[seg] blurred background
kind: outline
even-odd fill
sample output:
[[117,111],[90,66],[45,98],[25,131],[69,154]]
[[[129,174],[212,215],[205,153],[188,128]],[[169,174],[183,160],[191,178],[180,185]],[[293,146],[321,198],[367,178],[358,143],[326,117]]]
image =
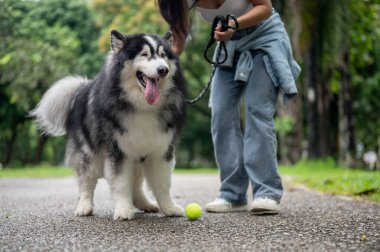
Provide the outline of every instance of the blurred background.
[[[282,17],[291,39],[296,59],[303,69],[297,84],[300,94],[284,108],[280,101],[275,121],[278,134],[278,159],[281,164],[293,164],[301,160],[319,160],[328,158],[339,165],[366,169],[380,169],[380,0],[272,0],[273,4]],[[0,5],[0,167],[18,167],[43,164],[62,166],[65,148],[65,137],[51,138],[40,134],[36,126],[27,115],[52,83],[65,75],[82,75],[93,78],[100,69],[109,47],[109,35],[112,28],[124,33],[154,33],[163,34],[168,31],[168,27],[161,17],[154,0],[52,0],[18,1],[2,0]],[[177,166],[185,168],[204,167],[215,167],[210,131],[210,111],[207,105],[209,97],[204,97],[200,102],[189,107],[186,130],[177,151]],[[208,81],[211,67],[203,58],[203,50],[207,42],[210,27],[196,13],[192,13],[192,39],[181,58],[181,62],[188,84],[189,98],[195,97]]]

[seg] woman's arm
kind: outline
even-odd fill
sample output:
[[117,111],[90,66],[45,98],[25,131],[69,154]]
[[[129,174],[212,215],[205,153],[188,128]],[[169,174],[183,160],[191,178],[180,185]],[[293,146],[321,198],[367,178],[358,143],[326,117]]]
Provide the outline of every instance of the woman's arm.
[[[271,0],[250,0],[250,1],[254,8],[253,8],[246,13],[241,16],[237,18],[238,24],[239,22],[239,29],[250,27],[260,23],[262,21],[266,19],[271,16],[272,12],[272,7]],[[224,41],[229,40],[232,36],[234,32],[231,28],[225,32],[220,32],[218,27],[215,31],[215,39],[219,41]],[[230,21],[230,25],[232,26],[234,25],[233,21]]]
[[249,11],[243,15],[237,18],[239,24],[239,28],[245,28],[253,26],[258,24],[262,21],[270,17],[272,13],[272,5],[270,0],[250,0],[250,1],[254,8],[253,8]]

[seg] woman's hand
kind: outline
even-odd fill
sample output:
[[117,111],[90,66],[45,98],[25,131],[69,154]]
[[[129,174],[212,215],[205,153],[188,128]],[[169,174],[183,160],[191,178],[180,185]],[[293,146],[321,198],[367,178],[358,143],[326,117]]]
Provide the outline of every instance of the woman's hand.
[[[214,39],[218,41],[226,41],[230,39],[235,31],[235,30],[231,28],[227,29],[228,30],[223,32],[222,33],[220,24],[219,23],[214,32]],[[234,27],[235,25],[235,24],[231,19],[229,22],[229,27]]]
[[232,29],[228,29],[227,31],[223,32],[219,31],[221,30],[215,29],[214,36],[215,40],[220,41],[226,41],[230,39],[231,39],[232,36],[234,32]]

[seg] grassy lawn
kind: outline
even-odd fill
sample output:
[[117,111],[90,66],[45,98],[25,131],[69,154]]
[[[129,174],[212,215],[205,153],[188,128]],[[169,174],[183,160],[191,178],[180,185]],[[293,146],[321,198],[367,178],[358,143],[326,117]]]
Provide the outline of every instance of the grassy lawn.
[[60,177],[74,176],[74,171],[70,168],[63,167],[49,166],[30,166],[28,167],[24,167],[18,168],[20,167],[1,169],[0,172],[0,178],[20,178],[22,177],[27,178],[25,177],[37,178]]
[[336,194],[353,196],[380,202],[380,171],[370,171],[355,169],[348,169],[338,166],[332,161],[302,161],[293,166],[289,167],[283,166],[279,169],[282,175],[292,176],[292,183],[298,183],[303,184],[310,188],[332,194]]
[[[0,179],[3,178],[40,178],[59,177],[63,177],[74,176],[75,174],[74,170],[70,168],[66,167],[62,167],[52,166],[44,165],[46,166],[36,166],[18,167],[14,167],[10,168],[0,169]],[[176,174],[210,174],[214,173],[217,174],[218,170],[214,168],[199,168],[194,169],[176,168],[174,172]]]
[[[338,166],[332,161],[301,161],[293,166],[280,166],[280,175],[292,177],[291,183],[296,183],[303,184],[310,188],[332,194],[336,194],[353,196],[380,202],[380,171],[367,171],[363,170],[347,169]],[[41,178],[52,177],[65,177],[75,175],[71,168],[44,166],[37,166],[33,167],[0,169],[0,178],[35,177]],[[176,168],[174,174],[218,174],[218,170],[214,168],[186,169]]]

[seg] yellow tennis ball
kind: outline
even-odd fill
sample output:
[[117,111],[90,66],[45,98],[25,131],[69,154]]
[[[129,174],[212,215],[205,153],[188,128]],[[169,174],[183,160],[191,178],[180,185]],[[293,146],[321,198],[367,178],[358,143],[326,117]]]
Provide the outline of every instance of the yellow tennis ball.
[[192,204],[187,205],[185,209],[185,212],[188,219],[193,221],[199,219],[202,215],[202,208],[199,204],[195,203],[190,203]]

